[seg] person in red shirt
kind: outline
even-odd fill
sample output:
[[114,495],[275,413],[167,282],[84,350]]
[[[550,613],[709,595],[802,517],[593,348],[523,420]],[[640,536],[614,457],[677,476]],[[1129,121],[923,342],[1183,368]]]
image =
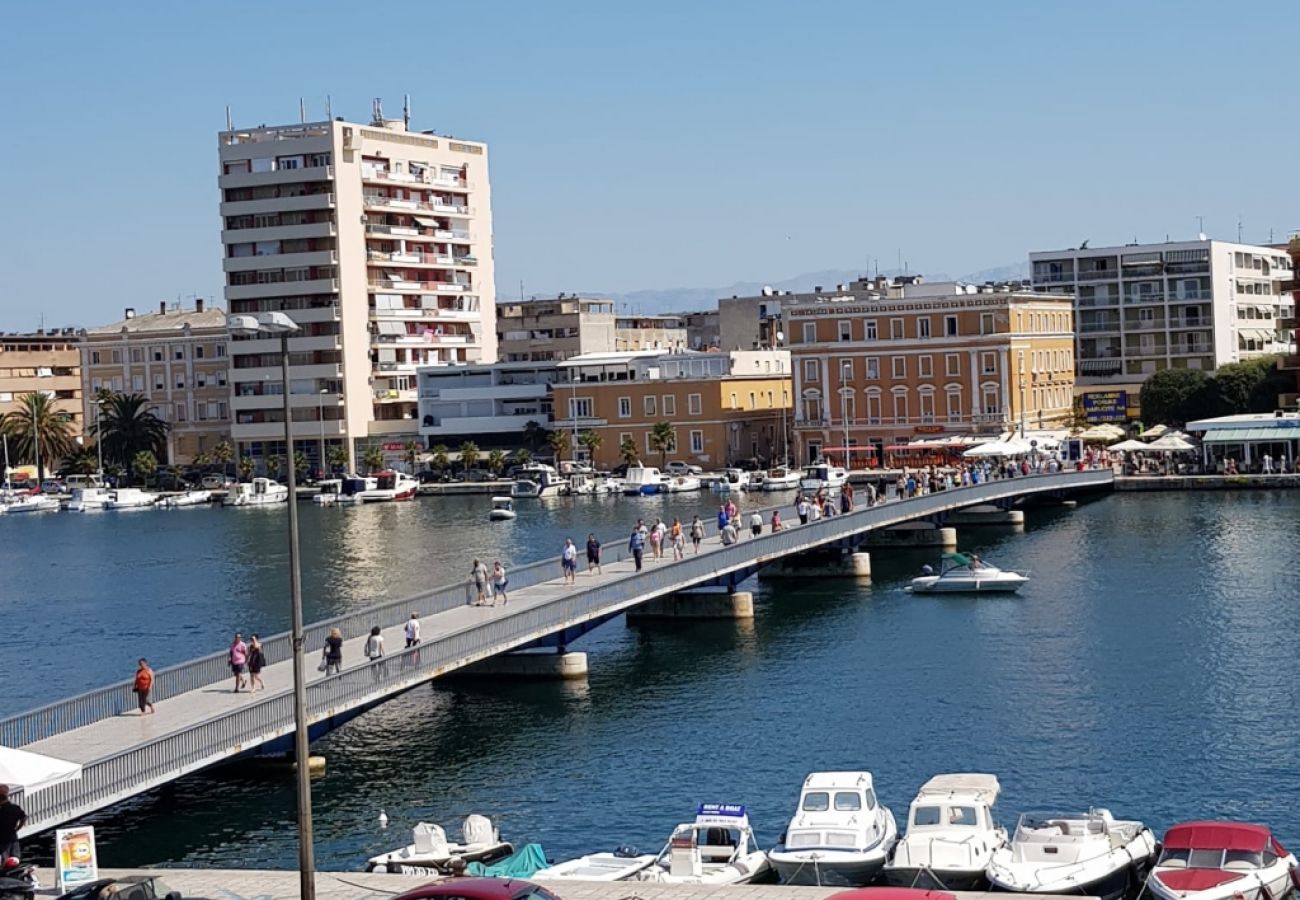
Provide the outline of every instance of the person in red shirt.
[[138,666],[134,679],[132,691],[137,695],[138,704],[141,715],[150,714],[156,712],[150,698],[154,680],[154,674],[144,658],[138,660]]

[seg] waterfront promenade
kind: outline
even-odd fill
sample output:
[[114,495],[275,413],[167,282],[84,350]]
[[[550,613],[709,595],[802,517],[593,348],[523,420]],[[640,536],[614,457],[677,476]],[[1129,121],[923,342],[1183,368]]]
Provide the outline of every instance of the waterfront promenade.
[[[732,588],[770,562],[830,547],[848,551],[869,531],[913,520],[938,517],[974,504],[1011,503],[1033,494],[1062,495],[1075,491],[1110,489],[1114,477],[1107,469],[1001,480],[888,503],[786,529],[725,547],[711,534],[698,558],[689,551],[685,560],[650,563],[638,574],[628,559],[609,561],[602,576],[579,575],[575,586],[561,583],[557,557],[513,572],[510,605],[493,608],[468,607],[465,581],[310,627],[307,641],[308,715],[318,736],[388,698],[474,662],[551,639],[561,644],[648,600],[704,585]],[[138,716],[123,685],[114,686],[0,722],[5,744],[83,763],[83,778],[50,788],[22,801],[30,817],[25,835],[37,832],[286,737],[292,732],[291,678],[284,635],[266,640],[271,666],[264,671],[266,693],[237,695],[221,654],[161,672],[156,715]],[[322,637],[328,627],[340,627],[348,637],[343,674],[324,678],[314,670]],[[364,636],[373,624],[384,628],[389,655],[376,663],[361,658]],[[403,651],[401,628],[413,608],[422,614],[424,644]]]

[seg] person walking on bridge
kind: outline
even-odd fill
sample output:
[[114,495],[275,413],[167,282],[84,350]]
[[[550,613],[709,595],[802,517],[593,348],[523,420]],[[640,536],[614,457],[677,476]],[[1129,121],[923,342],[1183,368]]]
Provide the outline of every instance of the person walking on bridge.
[[636,571],[640,572],[642,569],[646,536],[639,522],[638,526],[633,529],[629,539],[628,548],[629,552],[633,555]]
[[474,605],[478,606],[482,606],[486,605],[486,595],[488,580],[488,571],[485,565],[479,559],[474,559],[471,572],[471,577],[476,589],[477,597]]
[[566,538],[562,551],[561,560],[562,565],[563,581],[565,585],[572,585],[576,583],[576,567],[577,563],[576,548],[571,538]]
[[417,612],[412,611],[408,620],[404,627],[405,643],[406,649],[420,644],[420,623]]
[[141,715],[151,714],[155,712],[150,696],[154,681],[154,673],[147,663],[147,659],[141,658],[138,662],[138,666],[134,678],[132,691],[137,695],[139,710]]
[[228,651],[228,661],[235,680],[234,692],[239,692],[246,684],[247,659],[248,649],[242,638],[242,634],[236,633]]
[[508,602],[507,588],[508,586],[508,579],[506,571],[502,563],[498,560],[495,560],[492,574],[492,606],[495,607],[497,598],[499,596],[504,607]]
[[260,689],[265,691],[265,686],[261,676],[261,672],[265,666],[266,660],[262,644],[257,634],[252,634],[250,638],[248,656],[249,684],[250,693]]
[[325,673],[327,677],[332,674],[340,674],[343,660],[343,639],[339,628],[332,628],[325,642],[323,654],[326,664]]
[[603,574],[601,567],[601,543],[593,533],[589,533],[586,542],[586,555],[589,575],[593,573],[598,574]]
[[690,527],[690,535],[694,548],[694,554],[699,555],[701,543],[705,535],[705,528],[698,514],[695,514]]

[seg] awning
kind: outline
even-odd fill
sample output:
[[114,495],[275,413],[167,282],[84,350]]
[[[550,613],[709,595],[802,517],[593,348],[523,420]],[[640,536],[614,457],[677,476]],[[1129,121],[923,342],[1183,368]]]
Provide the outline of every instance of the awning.
[[847,448],[843,447],[821,447],[821,453],[834,452],[843,452],[846,450],[850,453],[863,453],[874,454],[875,450],[874,445],[858,445]]
[[1241,428],[1239,429],[1215,429],[1207,431],[1202,439],[1203,443],[1279,442],[1285,442],[1295,440],[1300,440],[1300,429],[1282,428]]
[[26,796],[68,780],[80,779],[82,770],[82,765],[60,759],[13,748],[0,747],[0,782],[13,787],[21,788]]
[[1261,340],[1273,340],[1276,335],[1276,331],[1270,328],[1252,327],[1238,329],[1238,335]]
[[404,335],[407,333],[405,324],[400,322],[382,321],[377,321],[378,334],[395,335]]
[[430,217],[418,215],[413,215],[412,217],[414,221],[424,226],[438,228],[441,223],[436,219]]

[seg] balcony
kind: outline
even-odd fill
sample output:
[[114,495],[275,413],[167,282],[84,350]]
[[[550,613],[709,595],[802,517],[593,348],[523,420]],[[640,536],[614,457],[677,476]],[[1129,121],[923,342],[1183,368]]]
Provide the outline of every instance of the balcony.
[[1209,318],[1199,317],[1185,317],[1171,316],[1169,320],[1169,329],[1207,329],[1212,327],[1212,323]]
[[322,192],[288,197],[266,198],[238,201],[225,201],[220,204],[219,211],[221,216],[269,214],[281,212],[314,210],[333,208],[337,204],[334,192]]
[[1119,305],[1119,300],[1117,295],[1105,294],[1100,296],[1079,296],[1076,301],[1076,305],[1081,308],[1112,307]]
[[478,319],[480,315],[479,310],[437,307],[423,308],[374,309],[370,310],[370,318],[374,320],[384,319],[442,321],[473,321]]
[[374,401],[379,403],[398,402],[413,402],[418,400],[418,392],[414,389],[376,389],[372,391]]
[[278,225],[222,230],[221,235],[222,242],[226,244],[257,241],[308,239],[326,237],[333,237],[337,235],[337,228],[333,221],[287,225]]
[[455,264],[455,258],[449,255],[441,255],[403,252],[386,252],[374,250],[367,250],[367,257],[370,262],[391,263],[404,265],[452,268]]
[[1125,331],[1161,331],[1166,329],[1164,318],[1147,320],[1131,319],[1125,321]]
[[295,296],[320,293],[332,293],[340,290],[337,278],[323,278],[297,281],[284,281],[244,285],[226,285],[225,296],[228,301],[255,299],[284,296]]
[[1149,292],[1141,292],[1125,293],[1124,298],[1125,304],[1156,303],[1163,302],[1165,298],[1164,291],[1151,291]]
[[385,290],[400,291],[416,291],[432,293],[462,292],[470,290],[470,285],[455,282],[395,280],[382,279],[371,279],[369,283],[370,287]]
[[431,171],[415,174],[408,172],[396,172],[370,165],[362,164],[362,180],[377,183],[430,185],[457,191],[475,190],[476,186],[474,182],[458,178],[445,178]]
[[[290,379],[304,380],[313,379],[337,379],[342,377],[343,373],[342,365],[337,363],[319,363],[315,364],[290,365]],[[232,368],[229,372],[229,380],[234,383],[250,383],[279,382],[282,372],[280,366],[266,367]]]
[[1078,329],[1079,333],[1118,332],[1120,329],[1120,324],[1118,320],[1110,320],[1112,321],[1090,322],[1079,323]]
[[234,173],[220,175],[218,185],[222,190],[241,188],[324,181],[334,178],[334,168],[330,166],[317,166],[261,172]]
[[1104,377],[1122,374],[1122,361],[1117,358],[1112,359],[1078,359],[1079,373],[1084,376]]
[[378,345],[465,345],[471,342],[471,336],[462,334],[393,335],[387,334],[371,335],[371,344]]
[[1084,282],[1115,280],[1119,278],[1119,269],[1105,269],[1103,270],[1088,270],[1080,272],[1077,281]]
[[276,254],[238,257],[228,257],[223,260],[223,271],[228,272],[241,272],[272,268],[299,268],[337,264],[337,252],[332,250]]
[[1211,291],[1206,289],[1185,289],[1187,290],[1177,291],[1171,294],[1169,298],[1170,302],[1189,302],[1206,301],[1214,299]]
[[529,422],[545,423],[548,418],[543,412],[522,415],[458,416],[430,416],[427,423],[423,415],[418,420],[420,434],[426,436],[490,433],[512,433],[516,435],[522,432]]
[[1032,276],[1032,282],[1035,284],[1067,283],[1075,281],[1075,275],[1071,272],[1034,272]]

